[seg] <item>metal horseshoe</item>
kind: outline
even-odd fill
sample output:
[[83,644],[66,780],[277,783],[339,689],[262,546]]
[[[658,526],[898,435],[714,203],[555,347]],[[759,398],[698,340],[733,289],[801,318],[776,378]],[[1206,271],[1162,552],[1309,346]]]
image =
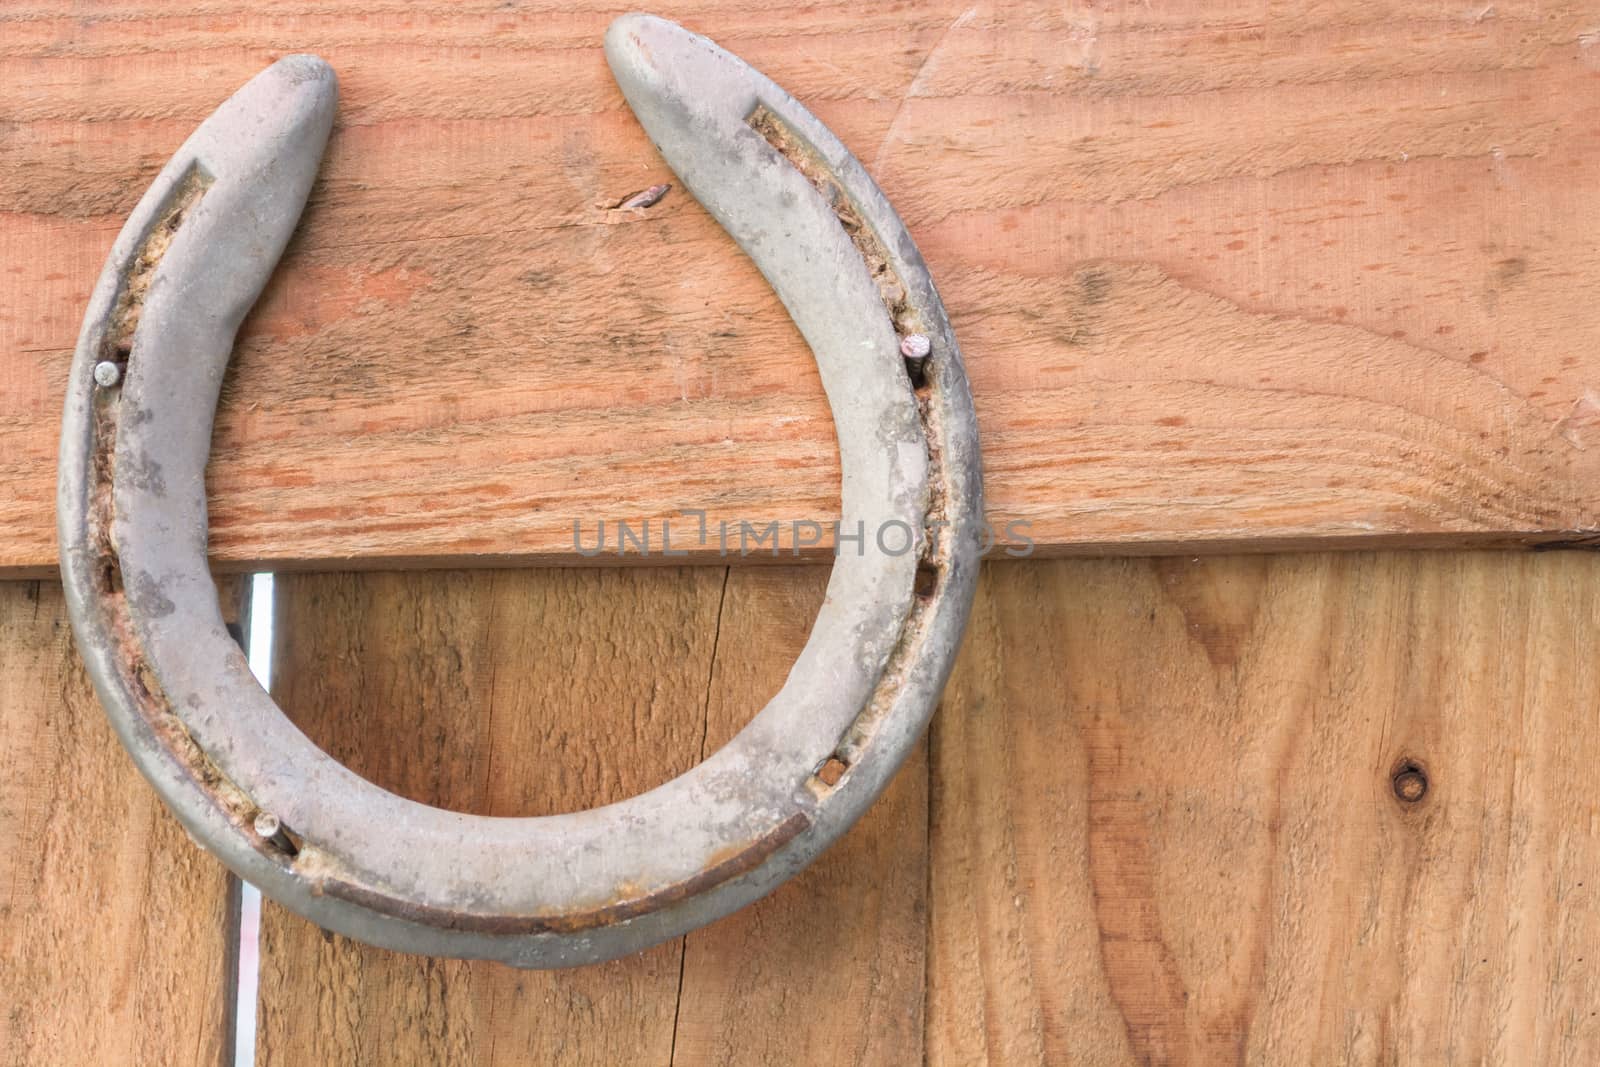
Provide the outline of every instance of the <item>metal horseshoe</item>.
[[265,894],[323,927],[391,949],[545,967],[583,964],[632,953],[731,913],[787,880],[856,822],[900,766],[928,721],[953,662],[974,592],[982,522],[980,465],[973,407],[955,338],[921,256],[882,192],[837,138],[780,87],[709,41],[661,19],[634,13],[610,25],[604,51],[627,101],[672,170],[761,269],[814,352],[837,428],[842,474],[840,543],[823,607],[784,687],[732,741],[689,772],[641,795],[589,811],[534,818],[478,817],[419,804],[375,787],[317,748],[258,686],[223,623],[208,563],[204,478],[215,406],[238,326],[271,274],[303,208],[331,128],[338,91],[330,66],[312,55],[282,58],[222,105],[180,148],[133,211],[93,292],[70,372],[60,454],[58,512],[61,565],[78,645],[111,722],[136,763],[195,839]]

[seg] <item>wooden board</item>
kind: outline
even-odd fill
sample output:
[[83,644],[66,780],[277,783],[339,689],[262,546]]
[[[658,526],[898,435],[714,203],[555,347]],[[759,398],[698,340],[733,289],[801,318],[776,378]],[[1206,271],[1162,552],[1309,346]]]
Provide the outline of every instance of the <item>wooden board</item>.
[[[1281,1062],[1315,1054],[1336,1062],[1592,1062],[1600,1051],[1597,793],[1589,769],[1600,756],[1600,673],[1585,650],[1600,621],[1600,564],[1588,555],[1455,553],[1035,562],[990,567],[964,654],[935,726],[930,764],[915,761],[864,823],[813,869],[749,911],[634,960],[553,975],[401,957],[329,937],[269,906],[265,915],[260,1053],[264,1063],[462,1062],[905,1063],[964,1064]],[[643,789],[716,745],[778,685],[821,594],[818,569],[327,576],[285,578],[283,697],[312,734],[372,779],[415,796],[505,814],[555,810]],[[1420,800],[1401,800],[1395,779],[1414,767],[1428,782]]]
[[[373,781],[417,799],[495,815],[531,815],[591,806],[635,794],[685,770],[732,732],[779,687],[821,601],[820,570],[763,569],[759,574],[703,569],[649,571],[548,571],[280,577],[276,689],[283,705],[312,737]],[[561,972],[520,972],[499,965],[409,958],[327,935],[271,904],[263,907],[258,1063],[439,1063],[751,1063],[751,1048],[768,1048],[764,1062],[792,1062],[796,1049],[813,1049],[820,1063],[849,1052],[851,1062],[898,1063],[908,1040],[920,1043],[926,872],[926,763],[918,761],[847,840],[796,881],[723,926],[676,941],[615,963]]]
[[[680,1064],[757,1065],[842,1064],[890,1067],[921,1062],[925,981],[928,872],[926,753],[919,747],[882,797],[851,832],[804,872],[756,905],[687,937],[673,1062]],[[822,603],[826,574],[818,567],[730,568],[707,716],[706,755],[727,742],[782,685]]]
[[[812,105],[876,175],[927,255],[967,354],[982,425],[991,519],[1053,552],[1586,539],[1600,523],[1599,303],[1600,231],[1600,7],[1581,3],[1259,5],[1255,3],[1090,6],[1029,1],[790,5],[669,3],[658,9],[720,39]],[[754,269],[680,189],[644,212],[607,206],[669,176],[620,100],[598,48],[613,6],[387,5],[225,0],[189,16],[121,0],[84,9],[58,0],[29,0],[0,14],[0,572],[40,572],[52,563],[53,463],[63,378],[88,292],[121,222],[168,155],[212,108],[273,58],[298,49],[324,54],[342,79],[340,122],[298,237],[243,335],[216,437],[212,514],[219,561],[346,567],[447,559],[571,561],[574,524],[653,521],[703,507],[714,521],[831,520],[837,513],[837,459],[820,387],[804,346]]]
[[[1600,619],[1600,566],[1591,556],[1461,554],[1041,563],[993,568],[933,736],[928,1060],[929,1064],[1480,1063],[1590,1064],[1600,1058],[1600,835],[1594,767],[1600,758],[1600,674],[1590,650]],[[1420,800],[1401,800],[1395,779],[1414,766],[1428,781]]]
[[118,744],[73,650],[61,588],[51,582],[0,582],[0,1063],[71,1066],[106,1063],[218,1065],[232,1063],[238,910],[237,884],[215,860],[200,851],[167,812]]

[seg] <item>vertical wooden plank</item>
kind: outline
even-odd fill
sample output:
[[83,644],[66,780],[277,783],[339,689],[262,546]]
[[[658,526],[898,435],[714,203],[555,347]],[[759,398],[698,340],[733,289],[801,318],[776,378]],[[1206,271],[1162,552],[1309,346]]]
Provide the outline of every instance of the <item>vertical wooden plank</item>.
[[[674,1062],[685,1064],[904,1064],[921,1062],[925,968],[927,865],[927,766],[925,750],[919,746],[892,785],[856,827],[800,875],[748,909],[688,936]],[[707,753],[730,738],[781,687],[821,605],[828,572],[823,567],[731,569],[708,705]]]
[[1600,886],[1599,679],[1591,649],[1600,619],[1600,564],[1590,555],[1452,554],[1062,562],[992,566],[933,740],[929,1063],[965,1063],[1452,1062],[1591,1063],[1600,1057]]
[[[822,600],[826,570],[801,568],[569,571],[281,577],[276,693],[312,737],[363,775],[417,799],[495,814],[531,814],[589,806],[639,792],[685,769],[731,736],[781,684]],[[621,1063],[904,1062],[921,1044],[926,903],[926,759],[920,752],[861,826],[790,886],[721,924],[639,957],[569,972],[518,972],[496,965],[408,958],[324,934],[270,904],[263,908],[260,1062]]]
[[[648,789],[697,762],[705,730],[705,703],[724,577],[722,569],[487,572],[279,576],[274,688],[281,705],[318,743],[367,778],[417,800],[487,815],[535,815],[593,806]],[[561,972],[521,972],[496,964],[427,959],[394,954],[327,934],[270,903],[262,907],[259,1060],[261,1064],[379,1064],[668,1063],[683,953],[680,940],[614,963]]]
[[231,1061],[238,886],[221,865],[193,845],[128,759],[106,720],[74,650],[61,589],[53,582],[0,582],[0,967],[0,1064],[220,1064]]

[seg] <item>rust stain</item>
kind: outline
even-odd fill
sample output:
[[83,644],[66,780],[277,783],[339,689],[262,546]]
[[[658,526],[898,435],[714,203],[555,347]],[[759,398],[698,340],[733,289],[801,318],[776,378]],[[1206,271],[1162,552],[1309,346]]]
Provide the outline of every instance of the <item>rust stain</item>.
[[[97,604],[109,645],[110,658],[132,705],[158,740],[165,755],[262,854],[277,855],[245,828],[256,808],[247,796],[222,773],[188,732],[152,668],[133,625],[119,557],[113,537],[115,454],[122,400],[121,390],[97,392],[92,423],[90,502],[87,516],[88,538],[95,551],[99,586]],[[138,250],[131,256],[121,290],[97,342],[102,359],[126,363],[132,360],[134,341],[146,294],[156,269],[190,209],[202,198],[211,180],[195,166],[179,181]]]
[[749,843],[715,853],[706,867],[691,877],[646,894],[633,896],[638,887],[627,885],[618,887],[620,899],[589,909],[558,914],[522,915],[485,915],[410,902],[377,890],[335,878],[321,882],[321,892],[402,920],[449,930],[498,935],[515,935],[580,932],[615,925],[659,910],[711,889],[751,871],[812,825],[805,812],[795,812],[774,828]]
[[823,764],[816,773],[816,777],[824,784],[830,787],[835,786],[841,781],[845,772],[848,768],[847,764],[836,756],[831,756]]
[[125,361],[130,353],[145,299],[156,269],[191,208],[198,203],[211,183],[211,178],[193,164],[173,188],[160,216],[152,225],[139,248],[130,259],[125,278],[102,341],[102,359]]
[[[934,591],[944,585],[949,568],[953,538],[932,536],[931,530],[948,522],[949,475],[940,444],[942,432],[940,408],[935,402],[941,366],[937,352],[922,365],[920,381],[911,382],[928,457],[928,499],[923,517],[928,524],[917,573],[913,579],[913,600],[907,620],[867,705],[851,724],[834,750],[840,769],[825,764],[807,784],[815,796],[834,786],[828,779],[836,774],[840,779],[892,707],[905,680],[905,670],[919,652],[933,618]],[[886,245],[835,175],[803,137],[766,106],[758,104],[746,121],[759,134],[818,191],[863,259],[897,335],[928,332],[926,313],[896,270]],[[1093,301],[1105,293],[1100,278],[1092,276],[1086,284],[1086,298]],[[914,595],[924,587],[929,595]]]
[[901,335],[924,332],[924,326],[910,300],[907,289],[895,272],[887,249],[878,235],[866,221],[843,187],[802,138],[764,105],[758,105],[746,122],[809,181],[825,199],[865,262],[896,330]]

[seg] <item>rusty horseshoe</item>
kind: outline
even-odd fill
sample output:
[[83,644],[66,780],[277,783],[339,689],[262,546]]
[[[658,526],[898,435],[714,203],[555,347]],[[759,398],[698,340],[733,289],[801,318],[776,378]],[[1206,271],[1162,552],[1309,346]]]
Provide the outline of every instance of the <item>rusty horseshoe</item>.
[[58,517],[61,563],[77,642],[111,722],[138,766],[197,841],[270,897],[322,926],[383,947],[537,967],[576,965],[632,953],[721,917],[776,888],[841,835],[882,791],[927,724],[953,662],[973,596],[983,522],[976,422],[960,352],[921,255],[883,194],[841,141],[777,85],[704,38],[658,18],[632,13],[611,24],[604,51],[627,102],[669,166],[766,276],[814,352],[837,429],[842,475],[840,542],[824,604],[785,685],[736,737],[688,773],[644,793],[594,810],[535,818],[479,817],[418,804],[378,788],[315,747],[257,684],[223,623],[208,563],[204,480],[215,408],[238,326],[271,274],[301,214],[331,128],[338,93],[332,68],[316,56],[288,56],[258,75],[204,122],[164,168],[123,227],[93,293],[71,367],[60,451]]

